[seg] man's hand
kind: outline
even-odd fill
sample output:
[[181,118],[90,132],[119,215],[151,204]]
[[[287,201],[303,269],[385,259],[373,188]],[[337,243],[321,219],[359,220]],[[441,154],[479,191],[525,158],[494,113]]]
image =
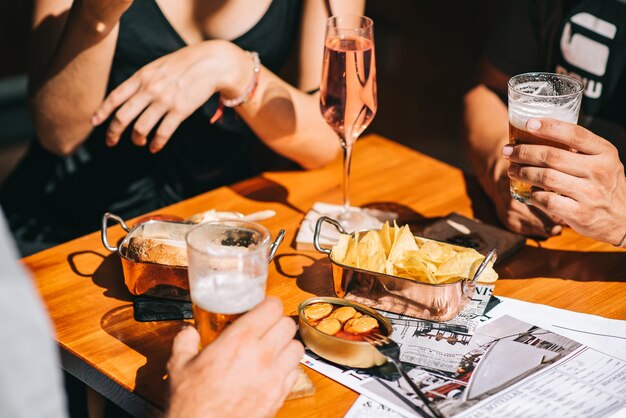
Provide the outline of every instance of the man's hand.
[[550,146],[525,144],[505,146],[502,151],[503,156],[512,162],[507,172],[510,178],[532,184],[535,188],[531,195],[531,204],[549,215],[560,218],[577,232],[595,239],[615,244],[620,242],[626,232],[626,181],[623,167],[616,149],[611,143],[580,126],[551,119],[530,119],[526,124],[527,131],[538,137],[570,147],[573,151],[565,150]]
[[293,339],[296,329],[295,323],[291,318],[283,316],[283,307],[279,300],[270,297],[254,309],[234,322],[214,342],[198,353],[200,339],[196,329],[189,327],[180,332],[174,340],[171,358],[168,365],[171,388],[170,406],[167,414],[167,418],[222,417],[270,417],[275,415],[298,378],[298,363],[304,352],[301,343]]
[[540,238],[546,238],[560,233],[562,229],[560,224],[561,220],[555,217],[551,217],[537,209],[519,202],[511,197],[510,190],[510,181],[507,175],[507,170],[510,163],[504,159],[502,159],[495,164],[494,183],[489,194],[494,204],[498,216],[502,223],[511,231],[525,235]]

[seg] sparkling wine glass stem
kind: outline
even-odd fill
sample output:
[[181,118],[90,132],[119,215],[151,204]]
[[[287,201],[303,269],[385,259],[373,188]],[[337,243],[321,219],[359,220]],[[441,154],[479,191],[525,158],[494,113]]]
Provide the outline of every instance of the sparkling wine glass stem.
[[343,195],[344,199],[343,210],[343,214],[344,216],[348,215],[350,206],[350,175],[352,155],[352,144],[348,144],[344,139],[342,146],[343,150]]

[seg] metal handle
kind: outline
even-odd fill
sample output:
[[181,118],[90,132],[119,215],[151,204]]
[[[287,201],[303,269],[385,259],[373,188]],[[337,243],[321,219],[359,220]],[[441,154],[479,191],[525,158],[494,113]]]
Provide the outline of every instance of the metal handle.
[[470,287],[475,286],[478,279],[484,271],[488,264],[493,260],[494,264],[497,257],[497,251],[494,247],[487,255],[481,263],[477,269],[472,279],[466,281],[463,287],[463,290],[466,295],[469,291]]
[[336,220],[326,216],[322,216],[317,220],[315,228],[313,240],[314,246],[318,252],[324,253],[328,255],[331,255],[331,250],[327,249],[321,247],[320,240],[320,236],[322,228],[323,223],[327,222],[335,226],[340,233],[345,234],[346,232],[339,222]]
[[269,258],[268,263],[272,261],[278,249],[282,242],[283,242],[286,231],[283,229],[281,229],[273,243],[271,244],[269,254]]
[[118,248],[117,246],[114,246],[109,243],[107,231],[108,231],[108,223],[110,219],[115,221],[120,224],[120,225],[126,232],[130,232],[130,228],[126,224],[122,218],[114,214],[108,212],[103,215],[102,222],[101,237],[103,245],[111,252],[117,252]]

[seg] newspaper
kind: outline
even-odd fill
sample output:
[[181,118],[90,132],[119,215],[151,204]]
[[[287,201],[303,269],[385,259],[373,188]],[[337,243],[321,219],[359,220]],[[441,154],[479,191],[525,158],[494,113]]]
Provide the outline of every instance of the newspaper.
[[401,361],[428,368],[451,372],[456,371],[476,329],[483,319],[483,314],[490,300],[494,285],[478,285],[472,299],[456,317],[446,322],[436,322],[421,320],[393,313],[380,312],[389,319],[394,329],[394,341],[401,346]]
[[[477,329],[456,371],[452,372],[418,367],[407,370],[410,377],[446,416],[487,417],[510,415],[509,411],[524,411],[520,416],[606,416],[626,410],[626,361],[592,349],[565,337],[506,315],[504,315]],[[400,376],[383,367],[366,371],[350,369],[328,363],[308,351],[303,360],[304,364],[366,396],[374,402],[371,406],[378,409],[377,402],[403,416],[415,416],[416,412],[395,394],[397,393],[414,405],[424,406]]]

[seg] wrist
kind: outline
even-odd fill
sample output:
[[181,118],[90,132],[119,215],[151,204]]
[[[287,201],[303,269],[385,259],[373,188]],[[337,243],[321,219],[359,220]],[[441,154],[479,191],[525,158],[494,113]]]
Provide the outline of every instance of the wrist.
[[250,87],[256,77],[255,68],[258,68],[252,55],[248,52],[231,43],[227,43],[230,45],[225,45],[223,49],[224,53],[217,56],[222,59],[222,63],[225,67],[221,72],[222,76],[218,82],[217,89],[224,99],[228,100],[242,97]]

